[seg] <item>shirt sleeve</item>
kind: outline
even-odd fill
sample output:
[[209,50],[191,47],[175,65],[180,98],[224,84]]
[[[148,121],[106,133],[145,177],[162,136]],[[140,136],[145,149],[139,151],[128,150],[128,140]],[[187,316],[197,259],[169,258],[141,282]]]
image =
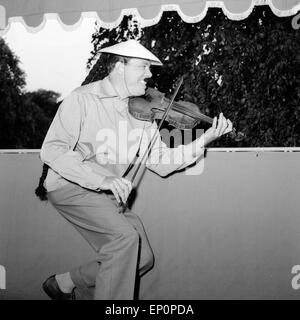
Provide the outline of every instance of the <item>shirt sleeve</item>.
[[94,172],[91,166],[85,163],[82,154],[74,149],[75,148],[79,138],[82,125],[84,121],[84,105],[82,102],[79,94],[73,92],[62,102],[52,122],[42,145],[40,155],[41,160],[48,165],[57,173],[64,178],[80,185],[86,188],[96,190],[100,188],[105,176]]
[[154,136],[156,131],[157,138],[154,143],[150,155],[146,161],[147,168],[161,176],[166,176],[171,173],[182,169],[194,163],[200,156],[204,154],[204,148],[202,148],[202,153],[197,152],[197,154],[193,148],[194,144],[192,143],[185,145],[180,145],[175,148],[168,148],[166,144],[162,140],[160,135],[157,131],[157,126],[155,122],[154,122],[151,128],[150,136]]

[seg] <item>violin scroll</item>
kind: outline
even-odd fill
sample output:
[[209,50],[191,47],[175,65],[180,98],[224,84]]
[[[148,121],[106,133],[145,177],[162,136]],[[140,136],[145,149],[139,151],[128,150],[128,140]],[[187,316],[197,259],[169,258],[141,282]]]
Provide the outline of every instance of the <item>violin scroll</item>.
[[234,141],[238,142],[244,140],[246,136],[244,133],[239,131],[238,133],[234,127],[232,131],[228,133],[228,136],[234,140]]

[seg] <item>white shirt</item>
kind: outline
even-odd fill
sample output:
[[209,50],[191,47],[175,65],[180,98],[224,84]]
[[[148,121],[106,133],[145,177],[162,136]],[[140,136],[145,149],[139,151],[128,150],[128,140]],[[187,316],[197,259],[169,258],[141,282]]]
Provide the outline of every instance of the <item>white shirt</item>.
[[[77,88],[62,102],[53,120],[42,145],[40,156],[42,161],[50,166],[45,183],[46,190],[52,191],[72,181],[87,189],[99,190],[104,179],[108,176],[116,176],[121,177],[134,157],[141,142],[140,154],[143,155],[157,127],[155,123],[135,119],[128,111],[128,99],[122,100],[117,97],[109,79],[105,79]],[[181,145],[176,148],[170,149],[163,143],[159,135],[146,162],[146,167],[162,176],[165,176],[176,170],[182,169],[196,161],[199,155],[195,156],[189,145]]]

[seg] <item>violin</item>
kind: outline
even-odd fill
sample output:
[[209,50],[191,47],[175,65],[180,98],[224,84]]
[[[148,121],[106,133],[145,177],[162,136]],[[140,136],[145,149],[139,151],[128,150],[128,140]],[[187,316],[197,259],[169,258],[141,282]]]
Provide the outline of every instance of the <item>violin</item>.
[[[152,138],[148,145],[147,149],[141,158],[141,160],[136,167],[131,179],[132,184],[136,177],[141,165],[147,157],[149,157],[151,150],[159,134],[159,131],[164,121],[168,121],[169,124],[179,129],[185,130],[194,128],[201,120],[213,124],[213,119],[201,113],[195,104],[188,102],[181,101],[175,102],[174,100],[183,81],[183,77],[182,77],[173,95],[172,99],[166,99],[164,94],[152,88],[147,89],[145,96],[139,97],[133,97],[129,99],[129,113],[138,120],[149,121],[153,122],[155,120],[160,118],[160,121],[156,133]],[[245,137],[243,133],[237,133],[234,129],[229,134],[238,141]],[[138,152],[135,157],[129,165],[122,177],[126,177],[127,173],[131,170],[138,157]],[[126,203],[119,203],[119,212],[124,213],[127,207],[127,200]]]
[[[170,103],[170,100],[166,98],[164,94],[153,88],[148,88],[144,96],[136,97],[131,97],[129,100],[129,113],[135,118],[139,120],[148,121],[152,122],[157,119],[162,119],[167,108]],[[198,125],[202,121],[211,124],[213,123],[213,118],[207,116],[201,113],[198,106],[193,103],[179,100],[172,103],[172,107],[165,119],[169,124],[178,129],[183,130],[191,129]],[[240,141],[244,139],[245,135],[241,132],[237,132],[234,128],[228,135],[236,141]]]

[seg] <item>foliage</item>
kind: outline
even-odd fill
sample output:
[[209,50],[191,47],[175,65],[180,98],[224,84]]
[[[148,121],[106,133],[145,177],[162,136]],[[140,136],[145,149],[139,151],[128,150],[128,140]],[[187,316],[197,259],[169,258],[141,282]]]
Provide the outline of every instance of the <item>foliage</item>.
[[22,148],[34,148],[39,149],[41,146],[46,134],[49,127],[58,108],[59,103],[57,102],[60,95],[57,93],[50,90],[45,90],[41,89],[33,92],[28,92],[24,93],[22,97],[23,103],[22,112],[18,118],[18,126],[19,130],[22,134],[20,141]]
[[19,60],[11,51],[2,38],[0,38],[0,115],[1,113],[0,122],[0,148],[5,148],[11,145],[15,145],[17,141],[14,133],[17,129],[16,124],[17,115],[19,111],[22,102],[20,97],[25,84],[25,74],[18,66]]
[[[212,117],[222,112],[226,117],[231,119],[237,129],[243,131],[247,138],[240,142],[236,142],[226,138],[216,141],[213,146],[269,147],[300,146],[300,92],[298,72],[299,71],[300,33],[292,28],[292,17],[280,18],[274,15],[268,6],[257,6],[246,20],[238,21],[229,20],[223,13],[221,9],[210,9],[204,19],[198,23],[192,24],[183,22],[176,12],[165,12],[158,24],[143,29],[141,34],[137,22],[132,29],[132,17],[126,17],[120,27],[110,30],[101,28],[93,36],[94,51],[89,63],[95,58],[103,42],[109,40],[104,45],[110,45],[123,39],[140,37],[142,43],[161,59],[164,63],[163,68],[153,67],[153,76],[150,85],[165,93],[171,93],[177,80],[183,74],[185,81],[179,95],[180,99],[196,103],[202,112]],[[103,62],[100,58],[97,63],[92,67],[89,75],[84,83],[95,81],[104,76]],[[199,126],[207,128],[207,125],[202,124]]]
[[18,59],[6,44],[4,40],[0,38],[0,111],[1,115],[0,120],[0,148],[4,149],[17,148],[40,148],[49,126],[58,107],[57,101],[60,95],[52,91],[40,90],[33,92],[25,92],[25,74],[20,68]]

